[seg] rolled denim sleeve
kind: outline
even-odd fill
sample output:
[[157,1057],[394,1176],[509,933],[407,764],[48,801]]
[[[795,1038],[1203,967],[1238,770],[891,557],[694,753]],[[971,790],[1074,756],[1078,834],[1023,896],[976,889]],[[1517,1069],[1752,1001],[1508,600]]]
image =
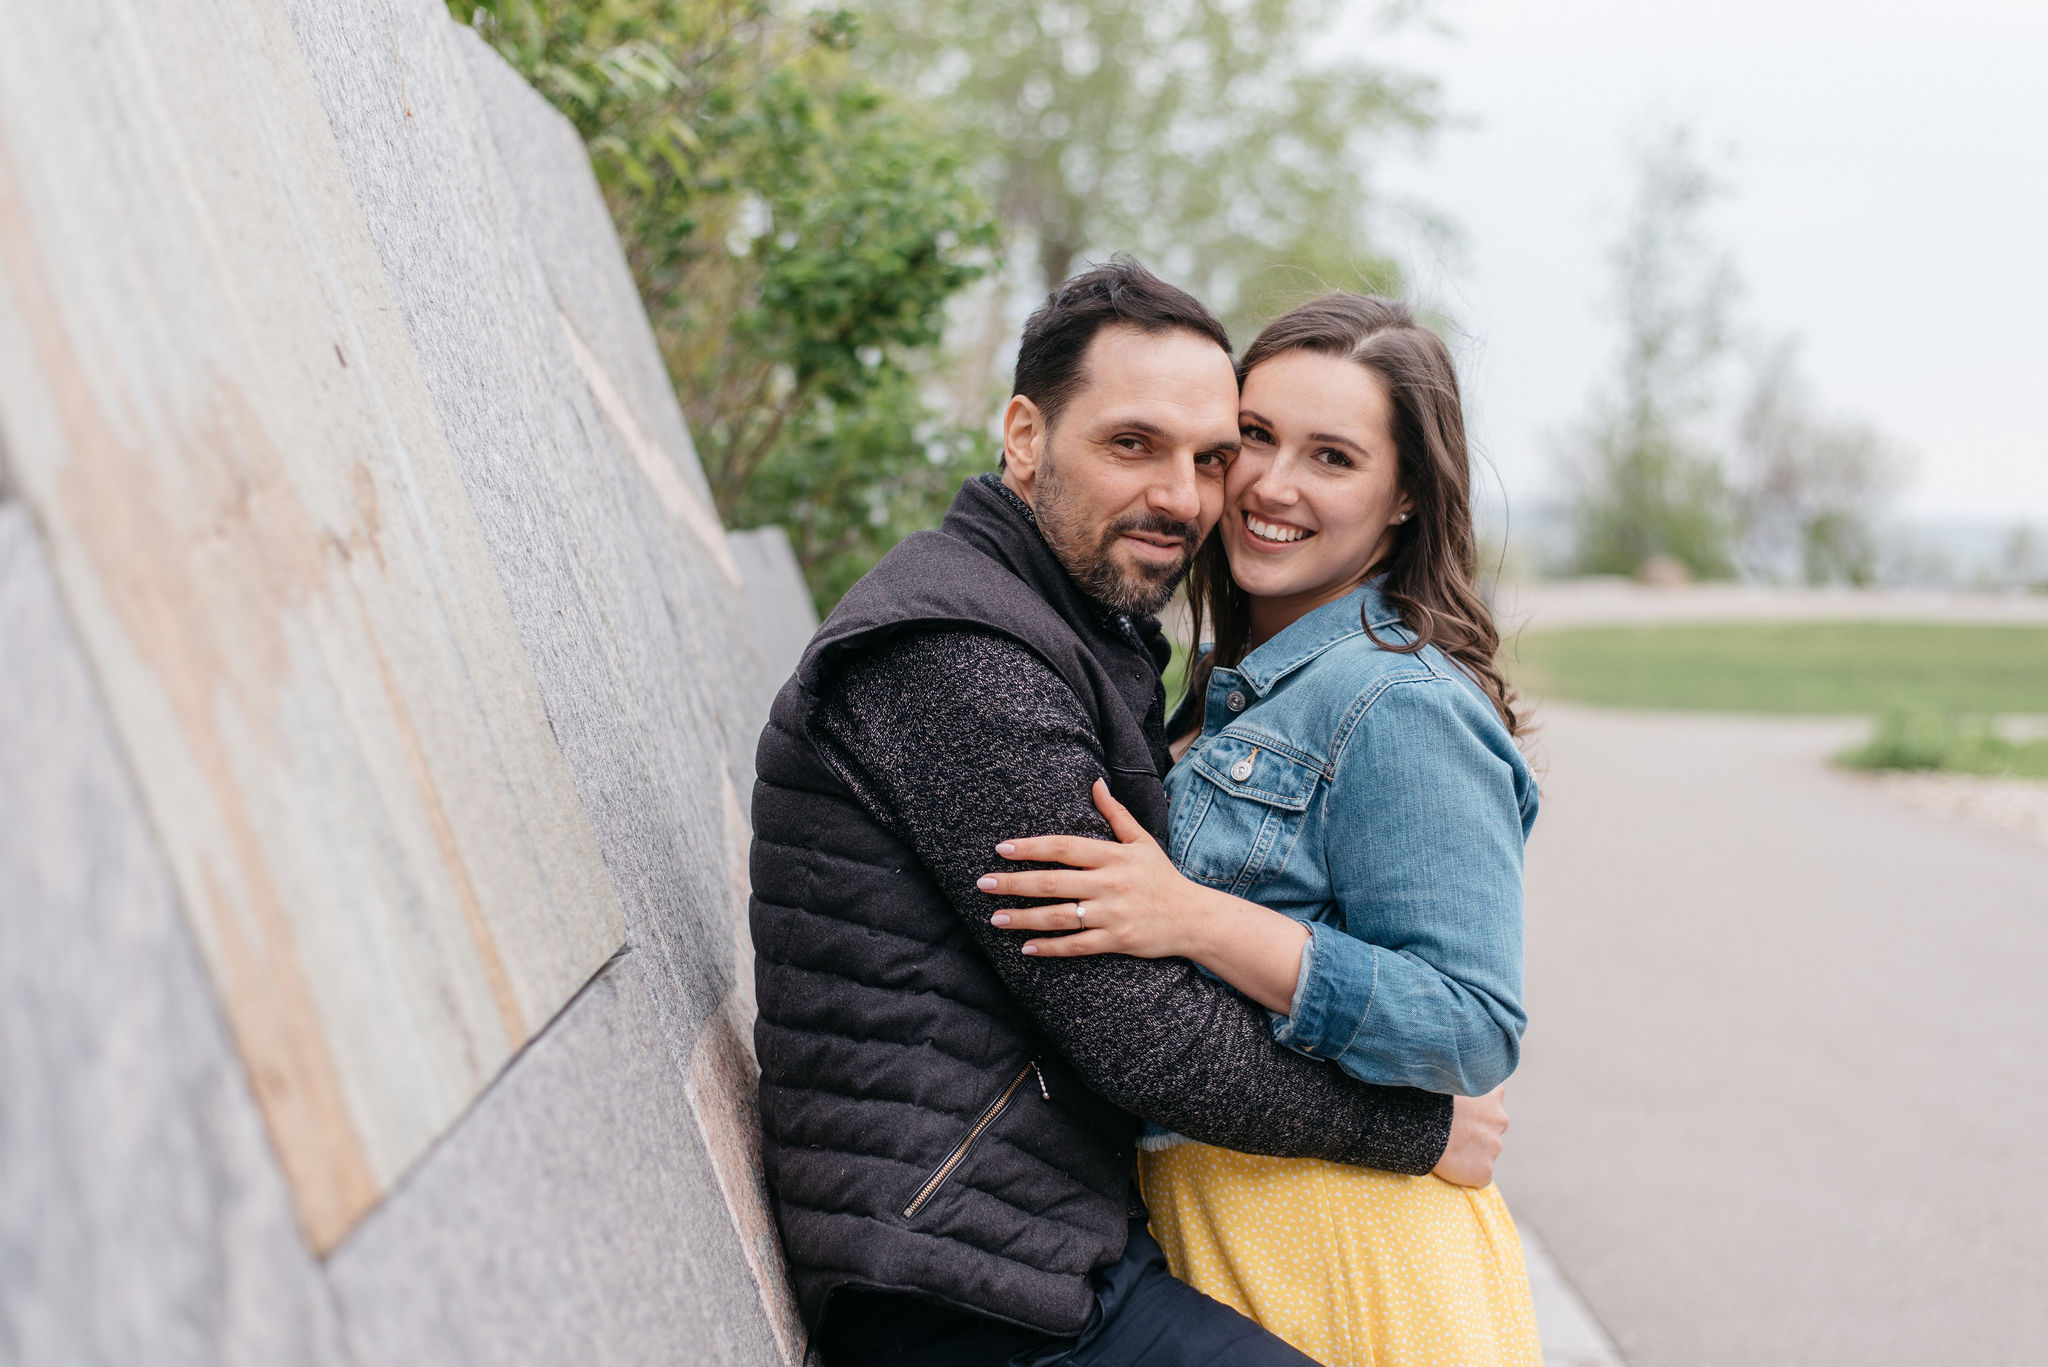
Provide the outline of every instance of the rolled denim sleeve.
[[1313,923],[1289,1015],[1273,1019],[1279,1042],[1334,1062],[1360,1080],[1466,1095],[1487,1093],[1514,1072],[1526,1016],[1522,1004],[1523,842],[1536,805],[1533,784],[1504,730],[1486,723],[1480,699],[1459,682],[1438,676],[1389,685],[1368,703],[1335,762],[1328,790],[1323,852],[1341,925]]

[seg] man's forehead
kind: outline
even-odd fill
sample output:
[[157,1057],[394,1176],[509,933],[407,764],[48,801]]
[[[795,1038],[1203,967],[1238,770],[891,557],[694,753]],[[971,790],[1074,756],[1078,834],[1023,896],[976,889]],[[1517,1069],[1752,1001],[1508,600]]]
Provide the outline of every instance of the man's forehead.
[[1127,326],[1112,326],[1096,334],[1084,356],[1083,383],[1068,407],[1085,411],[1092,423],[1118,418],[1172,432],[1192,426],[1219,428],[1217,435],[1235,439],[1238,391],[1234,369],[1227,353],[1211,339],[1183,328],[1151,333]]

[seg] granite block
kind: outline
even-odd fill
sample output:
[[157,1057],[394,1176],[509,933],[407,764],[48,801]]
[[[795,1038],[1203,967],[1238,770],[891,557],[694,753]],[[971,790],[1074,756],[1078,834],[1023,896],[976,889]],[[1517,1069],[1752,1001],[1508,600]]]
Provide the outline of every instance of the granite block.
[[[331,1247],[624,940],[624,920],[479,519],[422,373],[425,340],[409,334],[312,77],[283,10],[272,4],[194,8],[167,0],[79,0],[59,6],[8,4],[0,53],[0,419],[13,487],[32,512],[226,1011],[315,1248]],[[391,47],[325,55],[329,67],[404,70]],[[469,227],[455,218],[433,226],[444,241]]]
[[507,1364],[763,1364],[791,1361],[793,1320],[768,1315],[754,1270],[762,1255],[742,1246],[706,1135],[668,1058],[655,997],[664,987],[631,951],[606,968],[384,1205],[329,1262],[356,1363],[408,1367]]
[[300,1240],[289,1193],[152,831],[24,508],[0,503],[0,958],[0,1362],[57,1367],[279,1367],[282,1363],[345,1367],[338,1317],[320,1266]]

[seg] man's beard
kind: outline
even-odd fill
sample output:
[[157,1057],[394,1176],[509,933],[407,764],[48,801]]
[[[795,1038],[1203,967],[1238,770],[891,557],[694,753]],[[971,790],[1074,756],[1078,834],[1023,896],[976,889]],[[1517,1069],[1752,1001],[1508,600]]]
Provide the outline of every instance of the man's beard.
[[[1112,612],[1136,616],[1152,615],[1164,607],[1191,564],[1200,542],[1200,529],[1196,523],[1177,521],[1157,512],[1123,517],[1097,532],[1074,505],[1071,488],[1058,476],[1056,463],[1047,460],[1036,481],[1034,513],[1044,539],[1077,584],[1091,598]],[[1181,539],[1184,551],[1176,563],[1164,566],[1120,565],[1114,556],[1121,536],[1131,532]]]

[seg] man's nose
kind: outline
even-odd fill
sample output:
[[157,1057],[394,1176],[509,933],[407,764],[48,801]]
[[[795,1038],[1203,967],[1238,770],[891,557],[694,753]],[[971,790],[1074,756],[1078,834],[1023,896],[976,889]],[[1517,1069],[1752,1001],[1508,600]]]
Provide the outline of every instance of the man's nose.
[[1180,456],[1173,462],[1165,478],[1153,487],[1150,502],[1154,510],[1181,522],[1195,522],[1201,511],[1201,488],[1192,454]]

